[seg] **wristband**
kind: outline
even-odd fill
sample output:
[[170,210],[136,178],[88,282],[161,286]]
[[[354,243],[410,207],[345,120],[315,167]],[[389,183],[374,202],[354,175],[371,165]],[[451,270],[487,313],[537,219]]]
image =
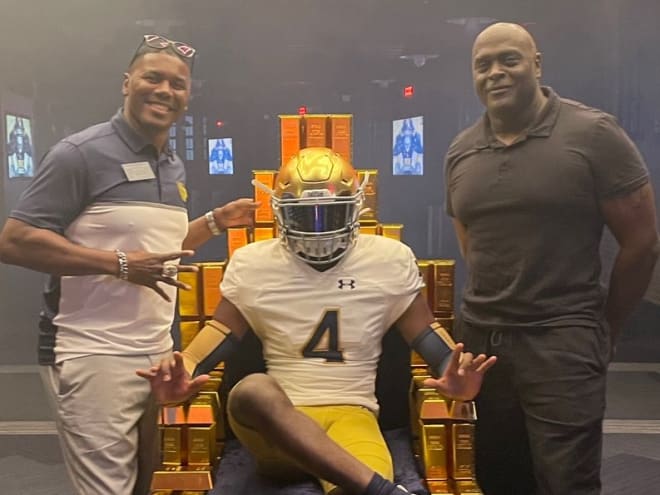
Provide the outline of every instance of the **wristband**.
[[212,209],[204,215],[207,222],[208,227],[212,234],[215,236],[221,235],[221,232],[216,223]]
[[117,256],[119,266],[119,270],[117,276],[121,280],[128,280],[128,264],[127,255],[122,251],[116,248],[115,252]]

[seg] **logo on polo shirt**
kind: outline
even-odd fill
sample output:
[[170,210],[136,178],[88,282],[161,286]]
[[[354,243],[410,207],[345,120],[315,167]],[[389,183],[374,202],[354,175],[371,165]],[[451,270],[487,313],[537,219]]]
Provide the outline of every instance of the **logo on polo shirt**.
[[185,186],[182,181],[177,181],[177,185],[179,193],[181,198],[184,203],[187,202],[188,196],[188,192]]

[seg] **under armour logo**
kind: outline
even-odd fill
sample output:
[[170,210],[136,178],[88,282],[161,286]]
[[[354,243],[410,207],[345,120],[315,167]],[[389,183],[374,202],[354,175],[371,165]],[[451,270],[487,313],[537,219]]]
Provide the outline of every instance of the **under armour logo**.
[[339,289],[343,289],[347,287],[351,289],[352,290],[356,288],[355,283],[356,285],[356,283],[355,279],[339,279],[338,282],[338,287]]

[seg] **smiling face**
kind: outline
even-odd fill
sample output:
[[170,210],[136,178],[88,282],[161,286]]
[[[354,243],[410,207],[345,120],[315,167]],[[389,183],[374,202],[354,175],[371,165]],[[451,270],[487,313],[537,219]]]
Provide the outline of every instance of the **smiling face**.
[[150,138],[167,135],[170,127],[185,111],[190,97],[191,74],[188,65],[178,57],[165,52],[146,53],[136,60],[124,76],[123,89],[124,101],[124,116],[132,127],[145,136]]
[[539,89],[539,79],[541,74],[540,57],[531,35],[521,27],[513,24],[496,24],[483,31],[476,39],[472,55],[472,70],[475,89],[477,94],[489,113],[502,116],[513,115],[531,105]]

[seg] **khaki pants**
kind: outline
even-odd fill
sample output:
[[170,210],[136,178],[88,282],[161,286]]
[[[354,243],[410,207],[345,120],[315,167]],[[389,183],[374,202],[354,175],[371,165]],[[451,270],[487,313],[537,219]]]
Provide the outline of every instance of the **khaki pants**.
[[168,353],[149,356],[121,356],[99,355],[70,359],[56,365],[44,367],[42,373],[45,387],[54,409],[59,438],[68,472],[78,495],[149,495],[152,474],[159,461],[158,429],[157,420],[158,407],[151,395],[148,381],[137,376],[134,371],[139,368],[148,368],[166,357]]

